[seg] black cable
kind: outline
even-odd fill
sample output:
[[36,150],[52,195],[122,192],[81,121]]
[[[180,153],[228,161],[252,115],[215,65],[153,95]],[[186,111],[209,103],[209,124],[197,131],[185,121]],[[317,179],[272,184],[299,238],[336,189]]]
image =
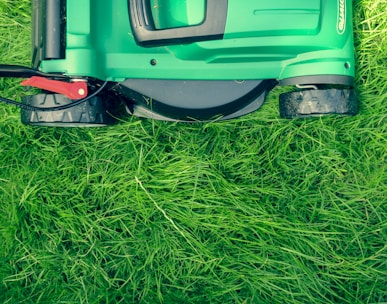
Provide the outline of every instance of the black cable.
[[68,78],[68,76],[61,74],[50,74],[42,72],[36,69],[24,66],[14,65],[10,65],[0,64],[0,77],[22,78],[29,78],[33,76],[38,76],[56,78]]
[[34,111],[48,112],[53,111],[59,111],[71,108],[81,104],[91,99],[100,93],[106,86],[108,82],[109,81],[105,81],[97,91],[90,95],[85,98],[77,100],[69,104],[60,106],[52,107],[39,107],[23,104],[6,98],[0,97],[0,102],[1,102],[15,106],[25,110]]

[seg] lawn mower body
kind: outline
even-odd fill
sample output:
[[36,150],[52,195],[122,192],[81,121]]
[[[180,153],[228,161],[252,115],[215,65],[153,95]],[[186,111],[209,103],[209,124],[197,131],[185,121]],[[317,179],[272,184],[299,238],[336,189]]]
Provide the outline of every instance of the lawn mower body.
[[[109,82],[97,101],[109,104],[117,100],[124,101],[131,114],[165,120],[208,120],[216,118],[227,119],[246,114],[259,108],[270,90],[277,85],[301,87],[302,98],[295,91],[282,98],[281,116],[288,117],[321,114],[355,114],[357,110],[352,88],[354,76],[354,54],[352,24],[352,2],[348,0],[275,0],[269,1],[251,0],[33,0],[33,67],[46,75],[61,75],[68,78],[61,82],[83,81],[92,88],[103,82]],[[35,111],[24,111],[24,122],[33,124],[61,122],[61,114],[40,115]],[[24,99],[24,103],[49,107],[59,103],[46,93]],[[333,85],[341,88],[321,89],[320,85]],[[304,101],[305,90],[310,100]]]

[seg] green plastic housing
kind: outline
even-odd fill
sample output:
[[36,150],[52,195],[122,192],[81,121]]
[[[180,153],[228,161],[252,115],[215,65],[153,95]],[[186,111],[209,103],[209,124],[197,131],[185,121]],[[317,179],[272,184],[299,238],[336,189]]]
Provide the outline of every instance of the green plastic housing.
[[[70,76],[89,77],[118,82],[128,78],[214,80],[276,79],[280,81],[297,77],[330,75],[354,77],[354,55],[352,21],[352,0],[273,0],[269,1],[255,0],[228,0],[227,19],[223,39],[196,42],[187,44],[169,45],[154,47],[143,47],[136,44],[130,23],[127,0],[66,0],[66,8],[65,59],[41,60],[39,67],[45,73],[63,73]],[[157,28],[188,27],[203,22],[206,0],[189,0],[151,0],[153,20]]]

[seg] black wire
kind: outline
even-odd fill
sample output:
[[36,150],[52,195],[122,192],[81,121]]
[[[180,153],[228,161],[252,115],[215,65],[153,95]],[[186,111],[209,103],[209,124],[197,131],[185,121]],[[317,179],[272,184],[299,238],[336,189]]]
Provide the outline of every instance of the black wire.
[[20,108],[25,110],[34,111],[48,112],[53,111],[59,111],[71,108],[79,105],[91,99],[100,93],[106,86],[108,82],[109,81],[105,81],[97,91],[90,95],[85,98],[77,100],[69,104],[60,106],[52,107],[39,107],[23,104],[19,102],[2,97],[0,97],[0,102],[19,107]]
[[38,76],[63,79],[64,78],[68,78],[68,76],[61,74],[51,74],[42,72],[36,69],[24,66],[16,65],[10,65],[0,64],[0,77],[22,78],[29,78],[33,76]]

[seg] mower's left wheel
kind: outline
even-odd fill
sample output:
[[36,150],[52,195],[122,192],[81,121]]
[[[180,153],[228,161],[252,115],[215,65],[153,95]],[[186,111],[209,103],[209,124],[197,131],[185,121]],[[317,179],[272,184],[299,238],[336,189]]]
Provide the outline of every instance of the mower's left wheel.
[[344,115],[356,115],[358,112],[358,103],[354,89],[341,89],[332,88],[328,89],[304,89],[299,91],[280,94],[280,114],[282,118],[310,117],[333,114]]
[[[50,111],[49,109],[45,110],[34,109],[36,110],[24,109],[21,110],[21,119],[22,123],[28,125],[43,126],[66,127],[100,127],[114,124],[116,121],[107,111],[104,101],[101,97],[97,96],[80,104],[67,109]],[[23,104],[40,108],[49,108],[67,105],[71,104],[74,101],[60,94],[39,94],[37,95],[27,96],[23,98]]]

